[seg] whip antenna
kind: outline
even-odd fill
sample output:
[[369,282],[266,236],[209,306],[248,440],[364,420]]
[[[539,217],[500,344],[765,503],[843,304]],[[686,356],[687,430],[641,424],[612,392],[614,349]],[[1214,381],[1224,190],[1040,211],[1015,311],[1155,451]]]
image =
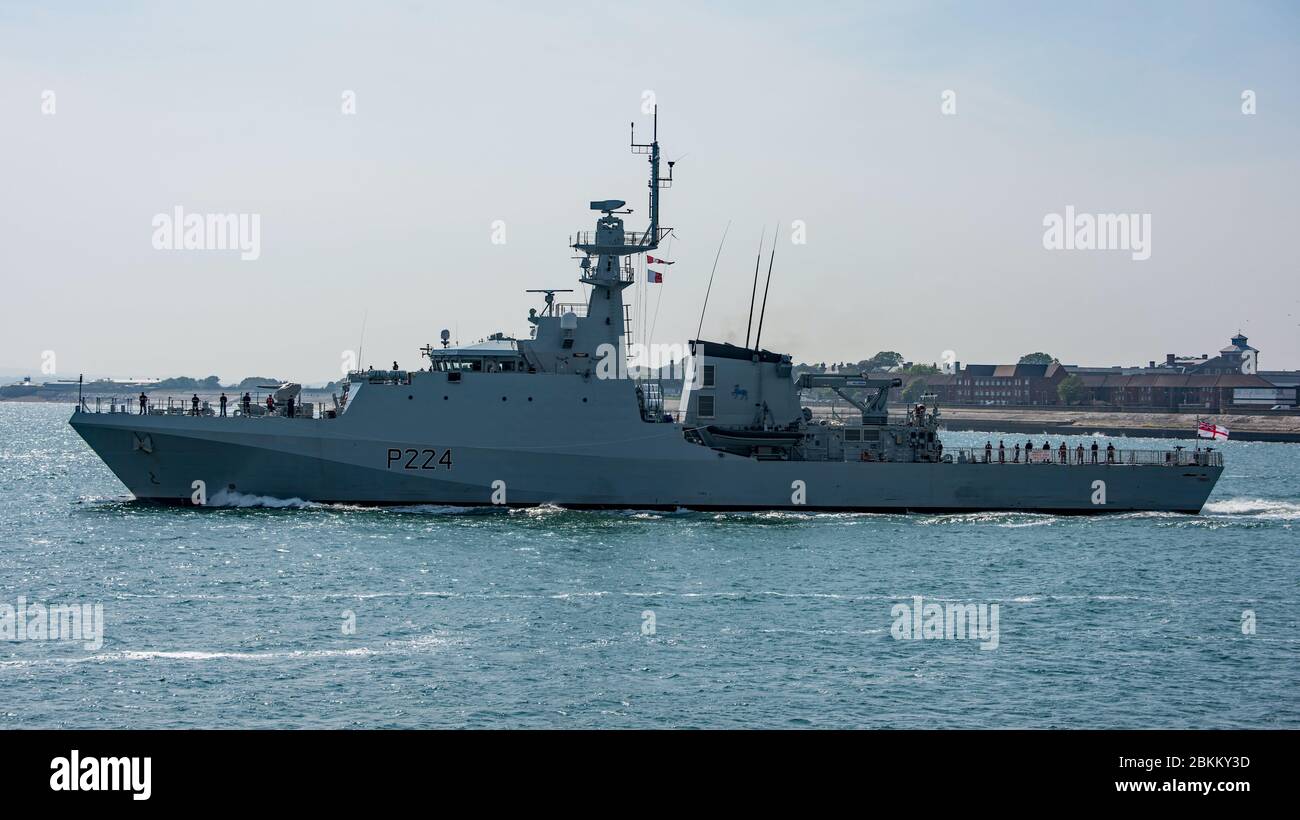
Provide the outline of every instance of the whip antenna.
[[752,315],[755,302],[757,280],[761,259],[761,249],[763,241],[765,237],[765,225],[762,234],[761,232],[760,242],[756,259],[756,264],[751,296],[751,301],[747,323],[747,332],[745,346],[748,350],[752,320]]
[[364,338],[366,323],[368,316],[368,307],[363,314],[363,321],[361,329],[360,343],[359,341],[357,356],[358,360],[357,365],[357,370],[359,371],[364,368],[362,362],[363,360],[362,355],[364,343]]
[[699,339],[701,331],[711,287],[716,269],[720,256],[731,222],[729,220],[722,236],[712,269],[703,305],[702,307],[700,320],[697,329],[696,339]]
[[[755,341],[755,350],[759,348],[767,298],[770,285],[776,242],[774,237],[774,243],[771,250],[769,265],[765,287],[765,292],[760,313],[760,320]],[[775,234],[779,235],[779,223]]]

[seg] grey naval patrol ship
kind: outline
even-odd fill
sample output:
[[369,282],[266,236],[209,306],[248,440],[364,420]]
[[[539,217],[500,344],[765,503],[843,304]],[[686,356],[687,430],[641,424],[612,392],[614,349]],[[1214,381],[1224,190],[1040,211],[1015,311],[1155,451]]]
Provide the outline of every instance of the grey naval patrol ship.
[[[569,508],[926,512],[1027,511],[1088,514],[1129,511],[1199,512],[1223,470],[1219,451],[1175,450],[1034,451],[1031,458],[983,449],[945,449],[939,437],[939,411],[919,404],[891,417],[887,399],[900,380],[857,374],[794,374],[790,355],[701,339],[689,342],[680,405],[667,408],[661,381],[629,378],[623,365],[628,339],[624,292],[634,282],[637,256],[655,250],[670,231],[659,223],[660,191],[671,186],[673,167],[662,177],[657,128],[653,141],[631,146],[649,159],[649,226],[643,233],[624,230],[624,201],[595,201],[596,230],[577,234],[570,243],[580,258],[580,282],[591,289],[586,304],[561,305],[545,290],[545,308],[529,310],[530,338],[517,340],[498,334],[484,344],[451,348],[444,330],[441,348],[424,347],[428,365],[417,370],[364,370],[351,373],[330,405],[288,402],[300,389],[289,383],[276,390],[274,407],[234,400],[229,416],[186,402],[180,407],[80,401],[69,422],[138,500],[191,503],[225,493],[314,501],[382,505],[556,505]],[[856,409],[849,419],[816,419],[799,399],[814,389],[833,390]]]

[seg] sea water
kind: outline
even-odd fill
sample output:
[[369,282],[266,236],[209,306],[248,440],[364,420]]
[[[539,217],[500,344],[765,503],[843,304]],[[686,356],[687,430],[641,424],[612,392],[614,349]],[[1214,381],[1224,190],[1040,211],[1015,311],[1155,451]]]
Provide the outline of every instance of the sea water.
[[[67,424],[68,405],[0,403],[0,611],[67,605],[102,606],[100,641],[17,635],[0,641],[0,727],[1300,727],[1300,444],[1223,443],[1227,470],[1201,516],[1149,513],[1077,518],[1027,514],[908,515],[459,509],[443,507],[362,508],[233,495],[217,508],[160,507],[135,501]],[[996,616],[996,642],[924,627],[927,607],[945,614],[972,605]],[[947,433],[947,446],[982,446],[988,433]],[[1122,447],[1165,447],[1169,441],[1123,440]]]

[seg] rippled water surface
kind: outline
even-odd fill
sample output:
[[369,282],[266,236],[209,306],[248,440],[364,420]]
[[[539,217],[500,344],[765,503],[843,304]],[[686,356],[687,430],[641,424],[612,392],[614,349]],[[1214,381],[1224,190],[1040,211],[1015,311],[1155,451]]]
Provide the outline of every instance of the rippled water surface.
[[[0,403],[0,603],[100,603],[106,620],[102,647],[63,641],[0,641],[0,726],[15,727],[1021,727],[1295,727],[1300,725],[1300,559],[1300,446],[1228,442],[1225,474],[1203,515],[1141,514],[1084,518],[1013,514],[931,516],[528,511],[485,511],[422,507],[376,510],[237,496],[219,509],[160,508],[136,503],[66,424],[70,407]],[[891,608],[918,595],[937,603],[998,604],[999,646],[983,651],[975,640],[895,640]],[[981,433],[949,433],[948,446],[982,445]],[[1246,610],[1254,612],[1256,635],[1242,634]]]

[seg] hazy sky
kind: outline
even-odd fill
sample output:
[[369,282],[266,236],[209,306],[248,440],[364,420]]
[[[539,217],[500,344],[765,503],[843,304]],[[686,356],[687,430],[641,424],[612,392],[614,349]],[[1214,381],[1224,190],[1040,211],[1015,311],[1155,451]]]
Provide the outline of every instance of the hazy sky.
[[[742,342],[758,234],[782,221],[763,345],[808,361],[859,359],[885,348],[925,362],[951,349],[962,362],[1005,362],[1037,349],[1078,364],[1144,363],[1165,353],[1214,353],[1240,327],[1260,350],[1262,368],[1300,367],[1300,295],[1295,238],[1300,224],[1300,7],[1292,3],[680,3],[9,3],[0,6],[0,276],[0,373],[39,371],[42,351],[55,351],[58,375],[277,377],[310,382],[337,377],[342,350],[357,348],[365,318],[365,362],[417,365],[417,349],[447,327],[464,343],[497,331],[526,336],[531,287],[578,287],[567,236],[593,226],[588,200],[619,197],[635,208],[630,227],[644,228],[646,161],[627,150],[629,120],[648,130],[642,95],[650,89],[660,105],[660,138],[678,181],[663,197],[663,222],[676,228],[666,284],[647,288],[660,305],[655,340],[678,343],[693,335],[721,230],[732,221],[702,335]],[[1135,262],[1126,251],[1046,251],[1043,218],[1073,205],[1078,212],[1151,214],[1151,259]],[[179,206],[188,212],[259,214],[261,258],[242,262],[237,251],[156,251],[152,218]],[[792,221],[805,222],[807,244],[790,242]],[[1254,91],[1257,114],[1242,114],[1242,91]],[[956,115],[941,112],[945,89],[956,92]],[[355,115],[341,113],[343,92],[355,91]],[[493,221],[505,221],[506,243],[492,244]],[[43,113],[44,91],[54,91],[55,114]]]

